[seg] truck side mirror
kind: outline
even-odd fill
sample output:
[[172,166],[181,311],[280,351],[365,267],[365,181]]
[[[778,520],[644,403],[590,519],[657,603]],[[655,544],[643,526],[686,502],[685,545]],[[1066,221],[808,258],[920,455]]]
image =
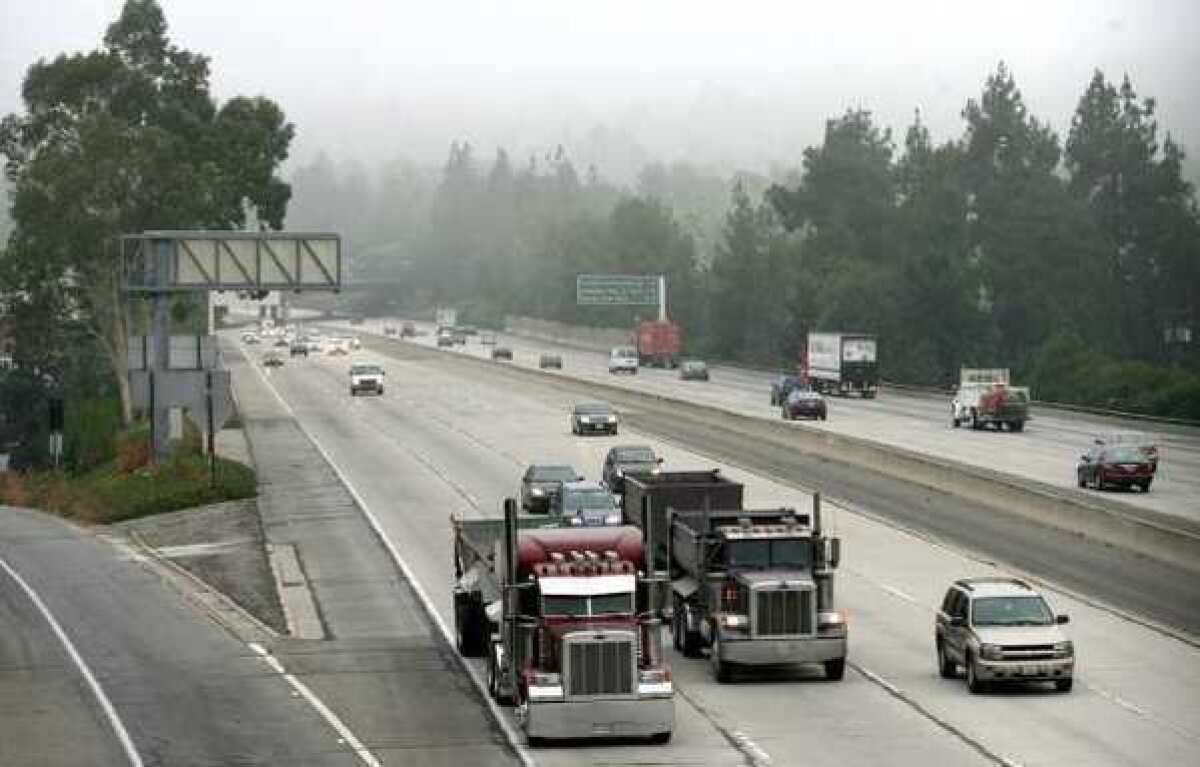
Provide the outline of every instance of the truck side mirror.
[[658,464],[662,464],[664,462],[664,458],[662,457],[657,457],[656,459],[656,463]]
[[1069,615],[1064,614],[1056,615],[1056,624],[1061,625],[1069,623]]

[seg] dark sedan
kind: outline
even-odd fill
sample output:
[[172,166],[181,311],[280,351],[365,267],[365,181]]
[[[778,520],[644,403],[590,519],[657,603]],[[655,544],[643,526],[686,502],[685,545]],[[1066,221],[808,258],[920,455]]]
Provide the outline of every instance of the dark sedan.
[[561,491],[563,483],[579,481],[580,477],[573,467],[566,465],[553,465],[535,464],[529,466],[522,477],[520,496],[522,509],[530,513],[549,513],[551,506],[552,498]]
[[492,349],[491,356],[492,360],[503,360],[512,361],[513,355],[511,348],[498,346]]
[[608,451],[602,471],[601,480],[613,493],[623,494],[625,474],[630,473],[659,473],[662,459],[656,456],[652,448],[645,445],[624,445],[614,447]]
[[1129,446],[1110,447],[1096,445],[1087,453],[1081,456],[1077,469],[1077,483],[1079,487],[1090,487],[1100,490],[1110,487],[1129,489],[1136,487],[1148,493],[1155,474],[1155,465],[1138,448]]
[[809,418],[827,420],[827,407],[824,397],[818,392],[806,389],[793,389],[787,396],[781,407],[782,418],[786,420],[794,420],[798,418]]
[[615,410],[608,403],[581,403],[574,406],[571,411],[571,426],[573,434],[580,435],[591,433],[606,433],[614,435],[618,434],[618,416]]
[[771,384],[770,397],[770,404],[773,406],[781,406],[785,401],[791,391],[802,386],[802,382],[799,376],[793,375],[785,374],[780,376]]
[[562,369],[562,357],[557,354],[541,354],[539,358],[539,369]]

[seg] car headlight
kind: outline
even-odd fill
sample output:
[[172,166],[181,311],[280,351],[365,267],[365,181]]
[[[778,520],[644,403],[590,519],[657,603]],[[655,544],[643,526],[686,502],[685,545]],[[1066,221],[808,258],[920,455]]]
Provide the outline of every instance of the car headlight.
[[618,511],[605,515],[604,522],[605,525],[619,525],[622,521],[622,516]]
[[532,496],[540,497],[544,495],[543,489],[537,487],[533,487],[531,491]]
[[591,422],[591,420],[589,416],[581,416],[580,418],[580,422],[585,424]]
[[581,517],[577,516],[571,516],[570,519],[570,524],[573,526],[583,526],[584,521]]
[[729,629],[745,629],[749,627],[749,616],[738,614],[722,614],[720,622],[723,627]]
[[982,644],[980,647],[980,657],[985,660],[989,660],[994,661],[1003,660],[1003,651],[1001,645],[989,644]]
[[1056,657],[1063,658],[1073,657],[1074,653],[1073,642],[1069,640],[1065,641],[1057,642],[1054,645],[1054,653]]
[[560,675],[556,673],[548,673],[533,671],[527,678],[527,687],[530,700],[551,700],[562,699],[564,695]]
[[623,469],[618,469],[616,472],[616,477],[620,478],[624,478],[625,473]]

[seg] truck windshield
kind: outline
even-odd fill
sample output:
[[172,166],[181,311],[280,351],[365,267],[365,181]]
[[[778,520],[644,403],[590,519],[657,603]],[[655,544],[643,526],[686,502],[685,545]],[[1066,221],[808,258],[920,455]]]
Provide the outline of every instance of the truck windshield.
[[631,614],[633,610],[632,594],[627,593],[616,593],[590,596],[544,596],[543,615],[581,617],[620,614]]
[[807,570],[812,566],[811,547],[807,539],[786,539],[784,540],[746,540],[727,543],[727,559],[729,568],[755,568],[762,569],[771,568],[795,570]]

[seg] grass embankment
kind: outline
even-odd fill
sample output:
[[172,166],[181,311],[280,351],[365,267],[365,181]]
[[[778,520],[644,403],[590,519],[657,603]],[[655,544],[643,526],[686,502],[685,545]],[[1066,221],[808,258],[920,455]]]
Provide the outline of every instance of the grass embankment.
[[0,503],[41,509],[87,523],[106,524],[209,504],[256,496],[257,483],[254,471],[241,463],[217,457],[214,484],[207,456],[202,455],[192,440],[184,440],[171,460],[157,465],[149,463],[148,433],[143,427],[117,435],[116,457],[86,471],[72,474],[60,471],[0,473]]

